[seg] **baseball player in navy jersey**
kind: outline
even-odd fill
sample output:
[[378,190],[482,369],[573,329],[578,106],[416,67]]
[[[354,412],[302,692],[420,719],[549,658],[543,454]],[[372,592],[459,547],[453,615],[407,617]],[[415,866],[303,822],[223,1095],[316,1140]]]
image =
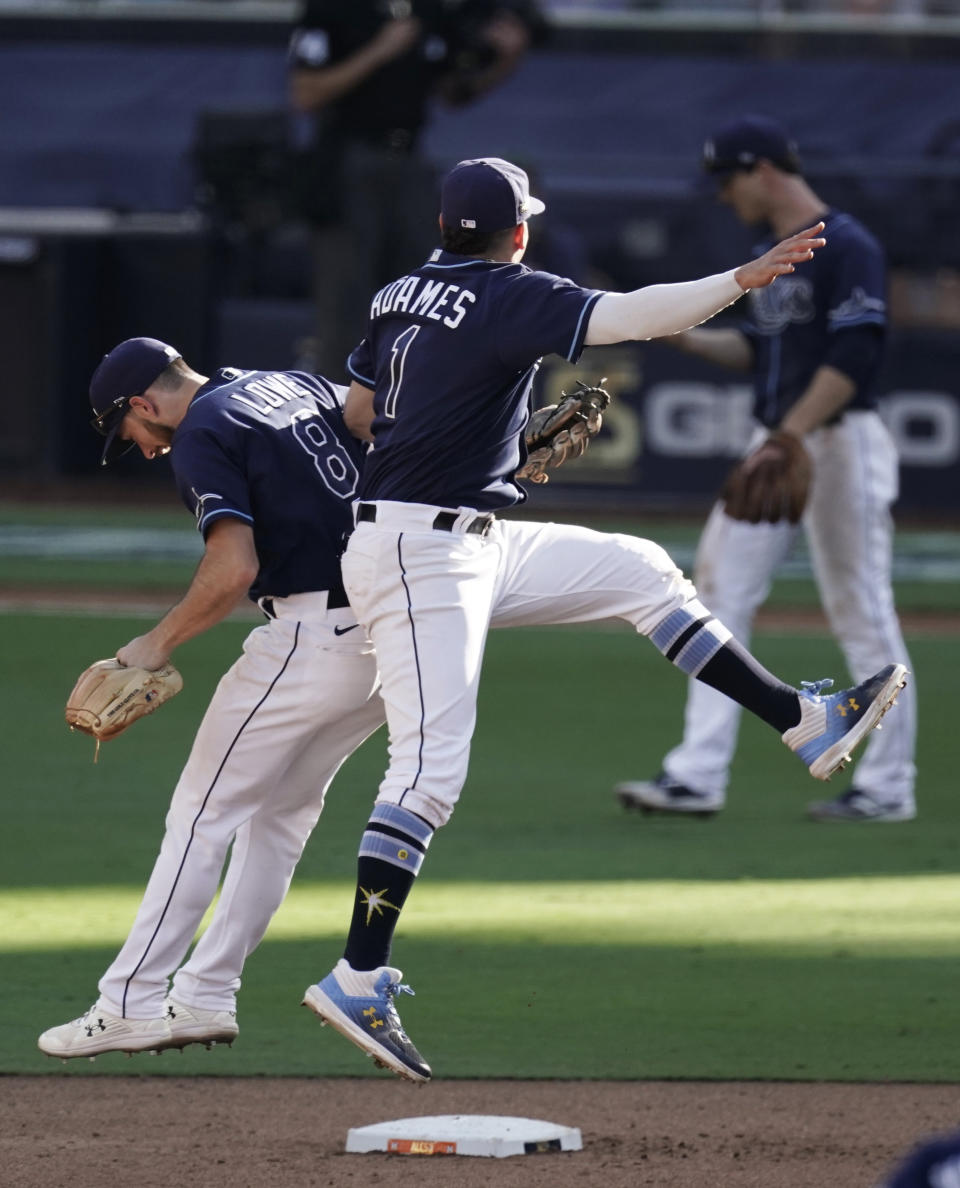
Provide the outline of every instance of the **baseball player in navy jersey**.
[[[719,184],[719,196],[745,224],[767,223],[774,238],[819,218],[825,225],[826,246],[777,285],[751,293],[746,319],[738,326],[693,329],[670,340],[685,351],[722,365],[753,371],[757,430],[747,452],[759,450],[772,429],[802,438],[812,461],[813,479],[802,523],[824,609],[854,679],[861,680],[888,658],[910,665],[894,605],[891,570],[893,524],[889,509],[899,490],[895,447],[877,412],[875,386],[887,320],[884,254],[874,237],[853,216],[827,207],[804,179],[795,145],[778,122],[751,115],[724,126],[706,145],[704,164]],[[711,689],[690,682],[683,739],[663,760],[661,774],[652,780],[622,783],[616,790],[624,804],[671,813],[711,813],[723,807],[739,722],[739,706]],[[749,642],[754,614],[767,596],[773,576],[796,538],[797,526],[787,521],[755,524],[729,517],[721,501],[713,508],[700,541],[694,578],[703,600],[744,645]],[[905,821],[914,818],[916,695],[912,681],[897,712],[881,732],[873,734],[856,768],[851,786],[836,798],[809,804],[809,816],[822,821]],[[769,238],[756,251],[767,251]]]
[[[223,369],[209,379],[193,371],[172,347],[151,338],[125,340],[103,359],[89,386],[96,427],[105,435],[104,464],[136,445],[148,459],[169,452],[179,491],[204,538],[205,551],[186,595],[152,629],[117,650],[119,661],[152,669],[164,663],[175,647],[223,619],[247,593],[268,617],[245,640],[243,654],[221,680],[203,719],[170,804],[162,846],[135,920],[121,951],[99,982],[99,998],[82,1017],[40,1035],[41,1051],[63,1058],[231,1041],[237,1036],[236,995],[245,958],[256,947],[286,892],[296,864],[321,811],[327,787],[345,758],[384,721],[374,647],[347,604],[338,560],[352,519],[363,448],[343,427],[342,405],[347,390],[312,375]],[[211,923],[181,966],[206,910],[214,899],[230,843],[233,849]]]
[[654,542],[572,526],[502,521],[495,514],[526,498],[513,477],[521,460],[530,385],[541,356],[551,351],[575,362],[584,347],[673,333],[705,320],[751,289],[766,286],[824,245],[817,223],[736,270],[697,281],[618,294],[590,290],[520,264],[528,239],[527,219],[545,208],[529,194],[527,174],[504,160],[488,158],[462,162],[445,177],[441,197],[441,247],[420,267],[373,296],[366,336],[347,362],[352,381],[344,412],[348,426],[375,443],[364,467],[355,528],[343,559],[343,578],[352,605],[377,647],[389,733],[390,762],[360,845],[357,892],[344,955],[330,974],[306,990],[305,1004],[391,1071],[414,1081],[428,1080],[432,1071],[404,1031],[393,999],[408,988],[388,963],[394,926],[436,829],[450,818],[466,775],[483,651],[491,618],[503,625],[570,623],[622,617],[684,672],[724,691],[772,725],[818,778],[826,778],[892,702],[906,673],[892,664],[856,688],[825,697],[819,681],[798,692],[763,669],[700,602],[694,588]]

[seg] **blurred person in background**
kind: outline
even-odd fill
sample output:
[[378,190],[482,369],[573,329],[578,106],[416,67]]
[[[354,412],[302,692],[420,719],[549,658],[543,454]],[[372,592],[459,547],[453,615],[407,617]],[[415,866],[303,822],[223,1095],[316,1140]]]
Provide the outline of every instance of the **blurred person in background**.
[[548,28],[535,0],[350,0],[308,0],[290,46],[290,91],[293,108],[314,118],[312,140],[302,166],[300,184],[304,212],[315,227],[314,291],[317,310],[314,369],[335,379],[346,375],[346,358],[363,333],[370,295],[388,280],[420,264],[434,246],[437,228],[429,213],[436,206],[436,177],[420,153],[420,140],[433,98],[457,105],[471,102],[510,76],[529,48],[543,40]]
[[[780,465],[779,448],[769,435],[782,432],[801,440],[811,458],[813,478],[802,520],[823,608],[855,682],[890,658],[911,667],[895,609],[892,582],[892,504],[898,495],[898,461],[894,444],[878,413],[875,389],[887,324],[885,258],[875,237],[851,215],[830,208],[805,181],[795,143],[779,122],[752,114],[724,125],[705,145],[703,165],[717,185],[717,196],[747,226],[762,225],[770,234],[755,247],[758,254],[783,237],[822,218],[826,246],[776,285],[750,293],[749,316],[737,326],[695,328],[663,340],[706,361],[753,374],[755,430],[747,451],[753,464]],[[724,806],[741,711],[731,699],[697,682],[690,682],[682,741],[666,755],[656,778],[620,783],[615,792],[625,806],[676,814],[713,814]],[[799,526],[788,521],[752,523],[728,516],[722,498],[712,510],[698,545],[694,579],[704,603],[748,647],[754,615],[768,596],[773,577],[792,546]],[[902,699],[902,711],[871,736],[848,789],[835,798],[810,804],[807,811],[814,820],[902,822],[915,818],[916,692],[912,682]]]

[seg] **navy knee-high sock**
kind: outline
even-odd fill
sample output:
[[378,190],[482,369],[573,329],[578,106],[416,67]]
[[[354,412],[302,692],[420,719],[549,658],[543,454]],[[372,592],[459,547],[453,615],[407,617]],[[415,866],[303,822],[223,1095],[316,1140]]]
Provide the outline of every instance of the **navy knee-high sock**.
[[800,721],[800,710],[797,691],[766,670],[698,600],[692,600],[666,617],[651,633],[651,639],[668,660],[685,672],[728,696],[782,733]]
[[371,970],[388,963],[395,929],[401,912],[417,875],[434,830],[423,818],[396,805],[385,803],[375,805],[361,841],[358,860],[358,880],[352,917],[344,955],[349,965],[356,970]]

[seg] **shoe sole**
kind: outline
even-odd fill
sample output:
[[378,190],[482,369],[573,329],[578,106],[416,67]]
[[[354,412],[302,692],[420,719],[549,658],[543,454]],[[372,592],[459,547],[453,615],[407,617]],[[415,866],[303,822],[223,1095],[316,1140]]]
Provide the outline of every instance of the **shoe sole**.
[[713,817],[723,806],[705,808],[696,806],[666,805],[649,803],[642,798],[643,795],[623,787],[617,787],[614,791],[617,799],[626,811],[634,810],[639,811],[646,816],[661,813],[667,815],[677,815],[707,819]]
[[61,1052],[48,1050],[38,1044],[39,1050],[46,1056],[66,1062],[71,1059],[87,1059],[94,1060],[97,1056],[113,1052],[125,1054],[129,1057],[140,1054],[151,1053],[159,1055],[171,1045],[166,1041],[154,1041],[145,1046],[136,1046],[130,1043],[124,1045],[118,1044],[100,1047],[95,1050]]
[[875,815],[849,815],[833,812],[828,809],[821,811],[811,804],[807,809],[807,815],[811,820],[822,823],[836,823],[847,824],[870,823],[887,824],[909,822],[916,818],[916,810],[900,813],[891,813],[887,812]]
[[810,765],[809,770],[814,778],[825,781],[852,761],[852,752],[896,702],[899,691],[905,687],[908,671],[904,665],[898,664],[874,699],[870,709],[851,731],[830,747]]
[[306,991],[302,1004],[319,1017],[322,1025],[329,1025],[367,1054],[377,1066],[388,1070],[403,1078],[418,1084],[426,1083],[430,1078],[414,1071],[391,1053],[376,1045],[360,1028],[356,1026],[318,986],[314,985]]
[[178,1049],[182,1052],[185,1047],[194,1044],[201,1044],[208,1050],[215,1046],[224,1046],[231,1047],[239,1032],[230,1032],[221,1030],[199,1033],[194,1035],[182,1034],[174,1036],[168,1044],[164,1045],[164,1050]]

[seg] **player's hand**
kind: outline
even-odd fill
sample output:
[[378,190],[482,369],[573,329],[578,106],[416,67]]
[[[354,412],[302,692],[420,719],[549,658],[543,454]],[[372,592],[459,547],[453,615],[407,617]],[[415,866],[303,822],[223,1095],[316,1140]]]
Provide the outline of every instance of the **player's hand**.
[[403,54],[413,47],[421,34],[422,27],[420,20],[414,17],[399,17],[386,22],[368,45],[369,50],[383,63],[389,62]]
[[483,29],[483,40],[494,49],[499,57],[509,59],[517,59],[526,52],[530,44],[530,34],[526,25],[514,13],[504,10],[495,15]]
[[812,258],[815,250],[825,245],[826,240],[819,236],[825,225],[822,221],[780,242],[763,255],[737,269],[733,275],[744,291],[767,286],[779,276],[793,272],[796,265]]
[[151,638],[152,634],[148,633],[132,640],[117,651],[116,658],[119,663],[126,667],[138,667],[152,671],[162,667],[169,661],[169,654]]

